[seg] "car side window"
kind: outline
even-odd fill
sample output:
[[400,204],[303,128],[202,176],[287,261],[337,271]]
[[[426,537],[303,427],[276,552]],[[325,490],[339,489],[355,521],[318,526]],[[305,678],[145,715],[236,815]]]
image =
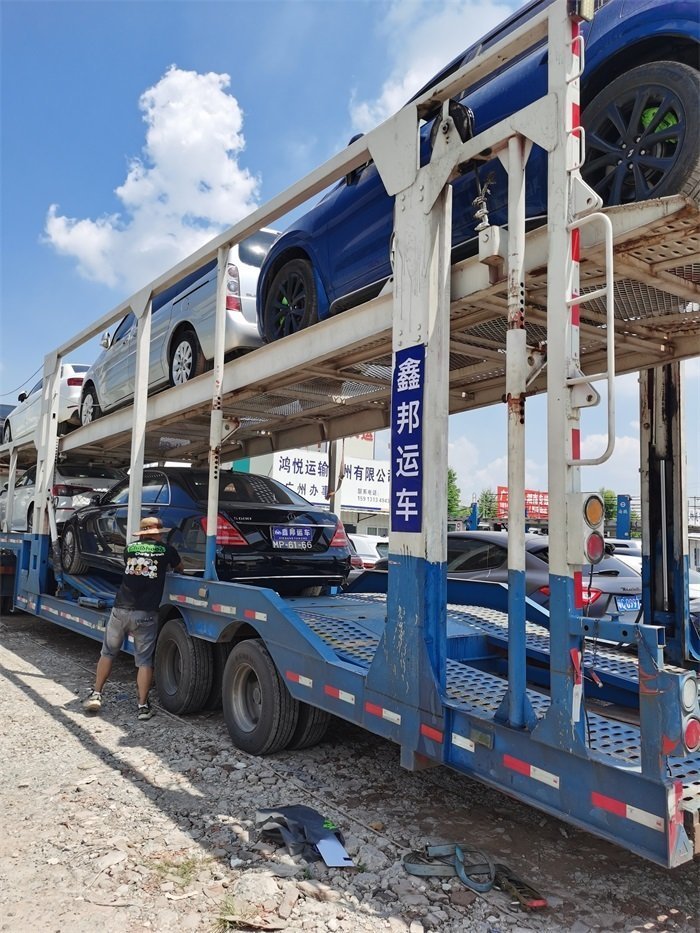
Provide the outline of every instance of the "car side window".
[[162,474],[152,474],[144,477],[142,493],[142,503],[156,504],[169,504],[170,500],[170,492],[167,478]]
[[43,385],[43,379],[41,379],[35,384],[29,392],[28,395],[30,396],[41,390]]
[[112,342],[112,346],[123,339],[131,329],[136,320],[134,314],[130,312],[120,323],[115,332]]
[[507,555],[503,548],[486,541],[467,540],[459,542],[452,542],[448,543],[447,572],[467,572],[494,569],[502,566]]
[[128,481],[124,481],[126,483],[115,486],[107,497],[103,500],[104,504],[122,505],[127,503],[129,491]]
[[21,487],[27,487],[35,485],[35,478],[36,468],[32,468],[26,472],[16,484],[16,488]]

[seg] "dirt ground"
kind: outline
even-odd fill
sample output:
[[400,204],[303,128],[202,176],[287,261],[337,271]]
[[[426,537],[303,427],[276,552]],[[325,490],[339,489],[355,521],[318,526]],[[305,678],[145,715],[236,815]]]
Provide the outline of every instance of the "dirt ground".
[[[80,701],[89,692],[98,644],[21,613],[0,619],[2,831],[0,839],[0,930],[15,933],[37,930],[90,933],[104,925],[110,932],[249,929],[406,933],[541,930],[697,931],[700,914],[700,863],[669,872],[444,768],[410,774],[399,767],[397,747],[339,721],[319,747],[258,760],[232,748],[220,711],[181,719],[161,711],[147,724],[136,721],[132,661],[124,656],[117,662],[101,717],[84,714]],[[494,860],[505,862],[536,886],[550,902],[546,910],[526,913],[498,890],[475,898],[457,882],[408,878],[400,863],[405,852],[438,841],[460,842],[485,850]],[[255,807],[295,804],[308,804],[336,821],[359,868],[330,870],[318,862],[308,864],[259,839],[254,825]]]

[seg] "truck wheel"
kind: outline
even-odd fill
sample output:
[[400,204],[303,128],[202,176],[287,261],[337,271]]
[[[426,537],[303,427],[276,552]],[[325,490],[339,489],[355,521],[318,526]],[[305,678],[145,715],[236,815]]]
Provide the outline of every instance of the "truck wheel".
[[299,701],[299,719],[295,730],[290,741],[286,747],[290,750],[298,750],[311,747],[319,743],[325,735],[331,720],[331,715],[326,711]]
[[211,690],[212,680],[212,656],[211,645],[203,640],[191,637],[179,619],[171,619],[163,625],[157,640],[155,654],[155,680],[160,702],[167,711],[178,715],[199,711],[203,706]]
[[61,539],[60,551],[62,568],[67,573],[77,575],[86,573],[89,568],[87,563],[81,559],[80,554],[77,533],[74,527],[70,525],[64,528]]
[[204,371],[205,361],[195,332],[191,329],[186,329],[177,334],[171,347],[169,367],[169,379],[172,386],[182,384],[199,375]]
[[583,178],[602,198],[606,205],[625,204],[672,194],[696,195],[700,187],[700,136],[695,125],[700,77],[694,68],[677,62],[659,61],[638,66],[614,79],[587,105],[582,115],[582,122],[586,132],[586,159],[582,169]]
[[101,410],[94,387],[91,385],[86,389],[81,401],[80,410],[80,419],[81,425],[86,425],[98,419],[102,414]]
[[219,710],[222,706],[222,697],[223,675],[228,657],[233,647],[231,642],[212,644],[212,684],[210,692],[202,708],[204,710]]
[[317,322],[318,312],[316,286],[311,263],[305,259],[295,258],[286,263],[275,275],[265,297],[263,320],[263,339],[268,343],[308,327]]
[[223,682],[223,708],[226,724],[234,745],[247,753],[259,755],[271,754],[286,748],[296,728],[299,714],[299,703],[289,693],[261,639],[248,639],[236,645],[229,657],[225,668]]

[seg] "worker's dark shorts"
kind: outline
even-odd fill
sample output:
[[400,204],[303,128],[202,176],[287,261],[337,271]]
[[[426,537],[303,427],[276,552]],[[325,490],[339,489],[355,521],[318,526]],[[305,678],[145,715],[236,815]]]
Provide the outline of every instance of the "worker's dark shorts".
[[157,634],[157,613],[153,611],[145,611],[114,607],[111,613],[106,626],[101,654],[106,657],[115,658],[119,653],[125,638],[129,634],[133,636],[135,663],[137,667],[152,667],[152,661]]

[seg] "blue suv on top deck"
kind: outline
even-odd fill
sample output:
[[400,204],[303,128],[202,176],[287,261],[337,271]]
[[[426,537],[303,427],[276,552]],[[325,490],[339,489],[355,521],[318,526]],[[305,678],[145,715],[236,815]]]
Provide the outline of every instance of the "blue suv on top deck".
[[[698,126],[698,67],[700,32],[697,0],[597,0],[594,21],[581,26],[585,44],[585,70],[581,85],[582,122],[586,131],[587,153],[582,175],[609,206],[680,193],[695,196],[700,188],[700,134]],[[393,229],[393,197],[388,196],[373,161],[349,173],[275,242],[263,262],[258,282],[257,321],[264,340],[268,343],[376,296],[391,275],[390,248]],[[473,111],[475,135],[547,93],[547,50],[542,43],[483,80],[465,89],[459,100]],[[488,205],[491,224],[507,223],[507,174],[496,159],[474,170],[472,165],[454,182],[452,244],[454,262],[477,251],[473,202],[482,184],[491,181]],[[553,0],[534,0],[456,58],[417,93],[418,97],[550,4]],[[535,145],[529,159],[526,176],[526,212],[530,226],[543,221],[546,210],[547,176],[546,153]],[[422,164],[428,162],[436,112],[420,129]]]

